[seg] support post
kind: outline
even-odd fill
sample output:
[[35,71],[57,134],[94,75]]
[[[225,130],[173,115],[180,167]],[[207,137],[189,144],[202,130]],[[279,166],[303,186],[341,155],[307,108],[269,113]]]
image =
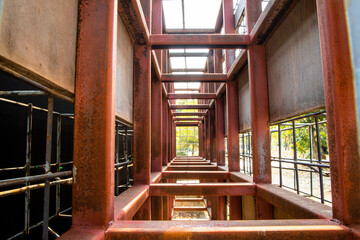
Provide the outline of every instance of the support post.
[[206,135],[206,143],[207,147],[206,158],[207,160],[211,161],[211,121],[210,110],[208,110],[206,118],[207,123],[206,132],[207,130]]
[[151,148],[151,51],[145,46],[139,46],[135,46],[134,71],[134,115],[133,138],[133,149],[134,161],[133,174],[135,184],[150,184],[150,170]]
[[117,1],[111,0],[106,2],[102,1],[92,0],[88,1],[81,1],[79,5],[79,17],[76,78],[75,93],[74,148],[74,176],[72,209],[72,227],[83,226],[108,226],[114,215],[114,158],[115,136],[115,93],[114,89],[115,83],[115,51],[117,31]]
[[214,107],[209,110],[210,124],[211,122],[210,129],[210,158],[211,162],[217,162],[216,144],[216,130],[215,113],[215,107]]
[[357,127],[355,94],[354,87],[354,76],[352,70],[351,53],[349,45],[349,40],[345,16],[344,1],[337,1],[317,0],[317,9],[319,26],[321,51],[322,57],[326,107],[327,113],[327,122],[331,177],[331,181],[333,208],[333,217],[344,222],[346,224],[360,224],[360,205],[355,203],[360,202],[360,159],[358,140],[359,129]]
[[[226,83],[226,91],[227,113],[227,125],[228,133],[227,137],[228,143],[228,161],[229,171],[233,171],[236,172],[240,170],[239,159],[239,117],[238,113],[239,109],[238,104],[238,87],[237,81],[230,81]],[[234,24],[234,20],[232,0],[223,0],[223,5],[224,29],[226,34],[231,34],[235,32]],[[228,72],[235,58],[235,52],[232,48],[231,50],[226,50],[226,68]]]
[[167,100],[165,96],[163,96],[162,105],[163,103],[162,112],[162,121],[163,125],[162,136],[162,164],[163,166],[167,166],[168,160],[168,147],[167,149],[168,141],[168,115]]
[[[270,135],[270,126],[269,113],[267,73],[266,58],[266,51],[264,45],[251,45],[247,51],[248,57],[249,79],[250,90],[251,112],[252,149],[253,157],[253,181],[256,183],[271,183],[271,158]],[[248,33],[250,33],[261,13],[262,0],[246,0],[245,11]],[[263,200],[256,196],[256,219],[273,219],[273,209],[272,205]]]
[[161,196],[155,196],[151,197],[151,220],[163,220],[163,197]]
[[224,110],[224,98],[222,97],[215,100],[216,121],[216,149],[217,157],[216,155],[217,165],[220,166],[224,166],[225,164],[225,131]]
[[252,143],[253,163],[253,181],[257,183],[271,183],[271,170],[270,131],[269,118],[268,97],[266,63],[266,55],[264,46],[250,46],[248,50],[248,58],[250,90],[251,110]]
[[[162,118],[162,86],[161,79],[157,79],[153,73],[151,84],[151,172],[161,172],[162,168],[162,133],[163,129]],[[162,4],[160,0],[154,0],[150,2],[151,12],[151,16],[152,20],[151,25],[151,34],[162,34]],[[161,67],[161,51],[156,51],[155,56],[159,62]]]

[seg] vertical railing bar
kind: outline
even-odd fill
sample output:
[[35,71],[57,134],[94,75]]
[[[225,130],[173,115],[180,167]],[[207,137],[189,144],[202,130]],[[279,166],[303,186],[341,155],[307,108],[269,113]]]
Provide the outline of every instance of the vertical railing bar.
[[[127,150],[128,146],[127,141],[128,141],[127,130],[127,126],[125,126],[125,132],[123,142],[123,147],[125,160],[127,163],[128,159],[128,148]],[[129,169],[127,164],[125,169],[126,179],[126,188],[130,187],[129,186]]]
[[[115,164],[118,163],[119,163],[119,143],[120,139],[119,130],[119,124],[117,121],[115,124]],[[115,195],[117,196],[119,193],[119,172],[118,168],[115,168]]]
[[[282,139],[281,124],[279,124],[278,127],[278,136],[279,152],[279,160],[283,159],[282,158]],[[281,188],[282,186],[282,164],[280,160],[279,162],[279,184]]]
[[[62,117],[60,114],[57,119],[57,146],[56,151],[57,155],[56,160],[56,168],[57,172],[60,172],[61,160],[61,131]],[[60,212],[60,205],[61,201],[60,196],[60,184],[57,184],[56,187],[56,212],[55,214],[57,217]]]
[[[51,170],[50,166],[51,162],[51,158],[52,136],[53,114],[53,106],[54,100],[52,97],[48,97],[48,106],[47,121],[47,125],[46,146],[46,150],[45,169],[45,173],[49,173]],[[44,194],[44,200],[43,221],[43,240],[48,240],[48,230],[49,212],[50,190],[49,178],[45,181]]]
[[[318,159],[318,163],[321,164],[322,164],[321,158],[322,156],[321,151],[320,140],[319,125],[318,120],[318,116],[315,116],[315,124],[317,140]],[[323,180],[323,171],[322,167],[319,167],[319,173],[320,191],[321,203],[324,203],[324,197]]]
[[296,164],[297,160],[297,149],[296,136],[295,121],[292,121],[293,135],[294,151],[294,157],[295,165],[294,163],[295,171],[295,182],[296,188],[294,187],[296,190],[298,195],[300,192],[299,180],[298,173],[298,165]]
[[[32,138],[32,127],[33,111],[33,107],[31,103],[29,105],[28,103],[27,122],[27,130],[26,137],[27,135],[26,142],[26,157],[25,172],[25,176],[30,176],[31,172],[31,158]],[[25,214],[24,228],[24,232],[27,236],[30,232],[30,190],[29,190],[25,192],[25,209],[24,216]],[[31,183],[26,183],[25,186],[27,186]]]
[[[310,152],[310,163],[314,162],[313,161],[313,150],[312,146],[313,142],[312,140],[313,136],[313,129],[312,125],[309,125],[309,136]],[[313,172],[312,168],[310,168],[311,172],[310,173],[310,195],[313,196]]]

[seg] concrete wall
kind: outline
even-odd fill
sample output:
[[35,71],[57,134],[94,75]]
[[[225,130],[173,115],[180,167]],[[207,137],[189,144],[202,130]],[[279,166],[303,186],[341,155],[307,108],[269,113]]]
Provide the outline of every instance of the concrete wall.
[[294,8],[274,33],[266,44],[268,82],[269,92],[269,99],[270,121],[272,122],[280,120],[321,108],[325,106],[320,46],[316,7],[316,1],[310,0],[300,0]]
[[74,93],[77,28],[78,0],[72,0],[61,1],[57,0],[0,0],[0,57],[1,63],[7,67],[17,71],[30,78],[47,86],[69,93]]
[[248,68],[246,68],[238,77],[237,79],[238,83],[238,90],[239,112],[239,122],[240,132],[245,131],[251,129],[251,118],[250,99],[249,78]]
[[116,72],[116,94],[115,112],[116,116],[129,123],[133,123],[133,45],[129,36],[119,15],[118,17],[118,28],[117,39]]

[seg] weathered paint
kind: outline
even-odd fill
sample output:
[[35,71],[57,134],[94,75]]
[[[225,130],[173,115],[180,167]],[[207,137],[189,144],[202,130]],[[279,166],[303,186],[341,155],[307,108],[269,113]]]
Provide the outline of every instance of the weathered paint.
[[115,83],[115,59],[117,20],[117,1],[110,1],[106,3],[101,1],[87,1],[81,3],[79,7],[79,27],[77,57],[74,135],[74,168],[76,168],[76,175],[74,176],[72,210],[72,226],[107,226],[114,216],[114,169],[115,115],[115,93],[114,89]]
[[[227,132],[228,154],[228,159],[229,171],[240,171],[239,154],[239,130],[238,107],[238,97],[237,92],[238,90],[237,81],[231,81],[226,83],[226,102],[227,112],[226,110],[227,118]],[[235,32],[232,0],[223,0],[223,7],[224,15],[223,13],[224,21],[224,29],[226,34]],[[235,53],[233,49],[231,50],[226,50],[226,69],[228,72],[230,68],[235,59]]]
[[0,10],[0,61],[8,67],[39,83],[63,93],[67,95],[73,95],[75,88],[75,73],[76,51],[77,36],[78,0],[68,1],[47,0],[27,1],[22,1],[2,0]]
[[281,240],[288,239],[301,239],[305,240],[316,239],[350,239],[350,232],[349,228],[340,225],[329,220],[263,220],[259,221],[163,221],[161,225],[157,222],[147,221],[127,221],[117,222],[106,231],[106,240],[115,239],[157,239],[161,240],[170,239],[179,239],[183,240],[190,239],[198,240],[205,239],[213,240],[224,239],[277,239]]
[[267,74],[268,78],[269,98],[270,121],[273,122],[302,114],[321,108],[325,106],[323,77],[322,72],[320,44],[315,1],[311,0],[303,0],[298,2],[271,37],[266,44]]
[[317,0],[317,7],[319,24],[320,40],[323,68],[323,75],[325,91],[325,98],[327,114],[327,123],[329,150],[331,178],[331,183],[333,207],[333,217],[348,224],[353,223],[360,224],[360,205],[355,203],[360,202],[360,159],[358,140],[358,134],[356,112],[356,103],[354,93],[354,78],[352,69],[348,33],[346,26],[346,19],[344,5],[344,1],[331,1]]
[[251,109],[252,152],[253,156],[253,180],[257,183],[271,183],[271,163],[270,140],[270,124],[269,119],[268,96],[266,68],[265,46],[251,46],[248,50],[249,74]]
[[134,113],[133,138],[133,147],[134,163],[133,171],[135,184],[150,184],[150,170],[151,148],[151,65],[151,51],[146,46],[136,45],[134,52]]

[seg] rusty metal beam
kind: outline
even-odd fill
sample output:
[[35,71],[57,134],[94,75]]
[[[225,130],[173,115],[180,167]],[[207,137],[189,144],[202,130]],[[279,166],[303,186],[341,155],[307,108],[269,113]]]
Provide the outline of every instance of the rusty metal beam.
[[319,26],[321,52],[323,67],[323,72],[325,100],[327,113],[327,122],[329,149],[333,211],[333,217],[348,224],[360,224],[360,205],[355,203],[360,201],[360,157],[358,141],[359,131],[357,127],[356,102],[355,96],[354,81],[349,42],[344,5],[344,1],[331,1],[317,0],[317,10]]
[[175,121],[200,121],[204,118],[174,118]]
[[175,116],[205,116],[205,112],[174,112],[170,115]]
[[247,50],[243,50],[237,57],[229,70],[227,74],[229,82],[230,81],[235,80],[235,79],[241,72],[246,66],[248,58],[247,57]]
[[227,80],[227,76],[226,74],[218,73],[208,73],[206,74],[162,74],[161,79],[162,82],[226,82]]
[[[237,81],[226,82],[227,123],[228,134],[227,138],[228,142],[228,153],[229,171],[240,171],[239,158],[239,118],[238,109],[239,111],[238,102],[238,90]],[[234,23],[233,6],[232,0],[223,0],[224,24],[224,29],[225,33],[231,33],[235,32]],[[227,73],[235,59],[235,52],[232,50],[226,50],[226,67]]]
[[216,171],[218,170],[217,166],[214,165],[210,166],[192,165],[184,165],[180,166],[169,166],[165,169],[168,171]]
[[169,165],[171,166],[184,165],[211,165],[211,163],[206,161],[202,162],[173,162]]
[[167,34],[169,35],[154,34],[150,35],[150,43],[152,48],[155,49],[183,48],[220,48],[224,49],[233,48],[246,48],[250,43],[250,39],[249,35],[239,35],[234,33],[221,35],[222,34],[185,34],[187,35],[179,34]]
[[159,63],[155,50],[152,50],[151,59],[152,64],[155,70],[157,78],[160,79],[161,79],[161,71]]
[[134,103],[133,102],[134,114],[133,139],[133,154],[135,159],[133,168],[134,182],[136,184],[150,184],[150,177],[151,143],[151,65],[151,51],[145,46],[135,46],[134,51]]
[[250,34],[251,43],[256,44],[260,44],[264,42],[270,34],[273,29],[278,25],[281,18],[286,12],[289,9],[299,1],[297,0],[273,0],[268,3],[265,9],[261,14],[259,18],[253,28]]
[[225,139],[224,141],[225,135],[225,129],[224,108],[224,98],[220,98],[215,100],[215,105],[216,119],[216,151],[217,155],[216,157],[217,161],[217,165],[222,166],[226,165],[225,164]]
[[[248,50],[250,95],[251,105],[251,120],[252,142],[253,164],[253,169],[254,173],[253,178],[255,183],[271,183],[271,158],[270,135],[270,128],[268,96],[268,88],[266,64],[266,54],[264,46],[251,46]],[[261,8],[261,1],[260,6]]]
[[295,218],[302,219],[332,219],[332,212],[331,207],[301,196],[295,193],[291,192],[274,185],[268,184],[257,184],[257,195],[269,203],[281,209],[286,212],[290,215]]
[[197,53],[195,52],[185,52],[183,53],[171,53],[170,52],[169,57],[208,57],[209,53],[201,52]]
[[183,69],[179,68],[181,69],[172,69],[171,71],[172,73],[177,72],[185,73],[186,72],[199,72],[203,73],[204,72],[204,68],[181,68]]
[[[157,68],[159,72],[160,76],[158,76],[158,79],[154,78],[151,81],[151,172],[161,172],[163,159],[162,160],[163,133],[162,133],[164,125],[162,119],[162,84],[160,80],[161,76],[159,64],[157,64]],[[162,34],[162,0],[152,0],[150,5],[151,7],[151,16],[152,20],[151,27],[151,34]],[[152,56],[156,61],[159,57],[161,61],[161,50],[156,51],[152,50]],[[152,206],[162,206],[162,199],[154,198],[152,202]],[[153,214],[155,219],[160,218],[159,213],[163,211],[155,211],[159,215]]]
[[114,188],[113,184],[114,178],[115,124],[115,72],[116,66],[114,56],[116,41],[117,1],[106,2],[102,1],[84,1],[79,4],[79,18],[76,69],[74,136],[74,171],[74,177],[72,207],[72,226],[107,226],[114,216]]
[[214,93],[169,93],[167,97],[169,98],[167,99],[214,99],[216,98],[216,94]]
[[229,173],[224,171],[164,171],[162,174],[162,178],[165,179],[179,179],[183,178],[188,179],[228,179],[229,175]]
[[200,124],[197,122],[178,122],[174,124],[178,127],[196,127]]
[[202,240],[200,239],[215,240],[223,239],[242,240],[248,239],[257,240],[269,239],[278,240],[285,240],[300,239],[304,240],[321,239],[350,239],[351,236],[350,229],[344,226],[330,220],[255,220],[251,221],[164,221],[160,223],[152,221],[137,221],[135,225],[133,221],[122,221],[116,222],[106,231],[106,239],[135,239],[152,240],[179,239],[183,239]]
[[140,0],[123,0],[118,2],[118,12],[133,43],[140,45],[148,44],[149,42],[150,32],[146,22],[145,16],[143,10],[141,6]]
[[131,220],[136,213],[145,202],[146,200],[149,196],[149,185],[135,185],[124,192],[115,198],[114,207],[114,219],[117,220]]
[[212,34],[216,33],[215,30],[216,29],[167,29],[163,32],[166,34]]
[[199,91],[199,89],[197,88],[178,88],[173,91],[186,91],[190,92]]
[[195,105],[172,105],[171,104],[170,109],[208,109],[209,107],[209,105],[207,104],[199,104]]
[[188,184],[166,183],[157,183],[150,185],[150,196],[174,196],[189,195],[220,196],[236,196],[251,195],[255,195],[256,185],[252,183],[208,183]]
[[223,24],[223,5],[221,1],[221,6],[220,6],[216,22],[215,27],[215,32],[217,33],[221,33],[221,31]]

